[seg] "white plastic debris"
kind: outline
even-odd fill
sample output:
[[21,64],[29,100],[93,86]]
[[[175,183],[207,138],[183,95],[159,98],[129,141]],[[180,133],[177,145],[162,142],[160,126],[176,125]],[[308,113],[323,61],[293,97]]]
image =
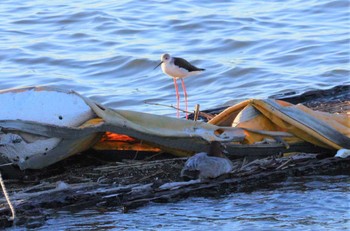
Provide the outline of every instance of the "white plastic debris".
[[[41,124],[46,124],[67,127],[73,127],[78,126],[95,116],[90,107],[84,101],[81,96],[74,92],[56,89],[48,87],[27,87],[29,88],[11,89],[0,91],[0,121],[2,121],[2,126],[5,127],[13,121],[33,122]],[[14,164],[19,166],[21,170],[29,168],[42,168],[58,160],[62,159],[71,153],[62,151],[62,153],[56,153],[54,157],[50,156],[51,150],[53,150],[61,144],[62,139],[57,137],[50,137],[31,134],[31,131],[23,132],[17,127],[15,131],[11,131],[1,130],[0,126],[0,154]]]
[[0,153],[4,155],[13,163],[18,165],[22,169],[27,168],[26,161],[32,157],[38,155],[44,155],[58,145],[61,139],[56,138],[38,139],[34,142],[28,143],[20,136],[16,134],[0,134]]
[[160,186],[159,189],[165,190],[169,190],[178,189],[178,188],[194,184],[200,183],[202,181],[199,179],[195,180],[192,180],[184,182],[174,182],[166,183]]
[[9,91],[11,90],[4,91],[0,91],[0,120],[14,120],[37,121],[37,122],[63,126],[77,126],[93,117],[93,112],[81,97],[73,92],[68,92],[60,91],[48,88],[43,89],[37,88],[30,88],[26,89]]
[[350,156],[350,150],[348,149],[341,149],[339,150],[338,150],[335,156],[336,157],[342,158],[346,158]]

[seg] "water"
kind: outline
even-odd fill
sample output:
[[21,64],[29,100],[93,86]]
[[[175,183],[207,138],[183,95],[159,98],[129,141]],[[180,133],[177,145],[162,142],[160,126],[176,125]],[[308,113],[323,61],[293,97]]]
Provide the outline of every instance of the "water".
[[191,198],[177,203],[163,204],[152,204],[127,214],[120,213],[117,208],[106,211],[86,210],[81,212],[59,211],[56,217],[48,220],[39,230],[133,230],[299,230],[348,230],[350,226],[350,211],[349,176],[313,176],[307,177],[290,178],[287,182],[270,185],[268,189],[256,192],[246,193],[236,193],[218,198]]
[[[160,55],[165,52],[188,59],[199,67],[207,68],[205,73],[185,80],[189,97],[190,108],[199,103],[204,110],[248,98],[265,98],[271,95],[293,91],[299,93],[314,89],[326,89],[337,85],[350,84],[350,25],[349,0],[337,0],[233,1],[137,1],[49,0],[16,1],[2,0],[0,4],[0,89],[38,85],[54,86],[74,90],[110,107],[175,116],[175,110],[154,104],[174,105],[176,101],[173,81],[158,69],[152,70],[159,62]],[[57,229],[117,229],[121,228],[140,229],[179,229],[185,228],[190,230],[218,228],[225,230],[242,229],[334,230],[349,228],[349,202],[347,178],[320,178],[297,181],[289,186],[274,190],[234,194],[218,199],[193,198],[179,203],[149,206],[128,214],[111,211],[98,213],[93,210],[73,213],[61,211],[57,218],[48,221],[48,226]]]
[[237,101],[248,98],[265,98],[274,94],[294,91],[299,93],[313,89],[323,89],[342,84],[349,84],[350,29],[349,2],[345,0],[301,1],[290,0],[282,1],[252,1],[238,0],[233,3],[229,1],[149,1],[134,1],[52,0],[12,1],[2,0],[0,10],[0,68],[1,72],[0,89],[38,85],[46,85],[75,90],[80,93],[113,108],[128,109],[175,116],[175,109],[145,103],[172,105],[176,102],[173,81],[158,69],[152,70],[159,62],[160,55],[165,52],[188,59],[196,65],[207,69],[202,75],[186,79],[190,109],[198,102],[203,110],[220,106],[232,100]]

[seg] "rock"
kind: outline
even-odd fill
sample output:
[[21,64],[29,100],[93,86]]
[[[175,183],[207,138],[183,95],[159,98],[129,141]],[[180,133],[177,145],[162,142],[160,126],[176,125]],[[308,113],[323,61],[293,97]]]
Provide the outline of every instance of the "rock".
[[198,153],[191,157],[187,160],[184,167],[181,172],[181,177],[189,179],[202,179],[215,178],[224,174],[226,174],[232,171],[233,167],[232,163],[229,159],[222,157],[210,156],[206,153],[202,152],[203,153]]

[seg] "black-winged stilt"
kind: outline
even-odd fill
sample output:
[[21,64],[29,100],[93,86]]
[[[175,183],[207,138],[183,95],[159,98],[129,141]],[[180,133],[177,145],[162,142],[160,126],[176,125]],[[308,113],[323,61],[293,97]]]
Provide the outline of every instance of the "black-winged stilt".
[[177,82],[177,79],[181,79],[183,91],[184,91],[185,103],[186,119],[188,119],[188,107],[187,94],[185,86],[184,81],[183,79],[190,76],[198,74],[205,70],[206,69],[198,68],[196,67],[183,58],[173,57],[172,57],[168,54],[163,54],[161,57],[161,61],[154,69],[161,65],[162,71],[169,76],[173,78],[176,93],[177,101],[177,116],[179,119],[179,103],[180,99],[179,94]]

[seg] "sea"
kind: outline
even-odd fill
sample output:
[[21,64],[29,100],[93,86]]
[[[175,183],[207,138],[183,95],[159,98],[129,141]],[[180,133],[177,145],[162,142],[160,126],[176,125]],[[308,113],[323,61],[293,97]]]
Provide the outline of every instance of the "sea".
[[[130,0],[33,0],[29,1],[1,0],[0,5],[0,90],[33,86],[50,86],[75,91],[111,108],[139,111],[176,117],[176,110],[171,106],[176,105],[176,99],[173,80],[158,68],[154,69],[160,61],[160,56],[165,53],[188,60],[195,66],[206,69],[203,73],[185,79],[190,111],[199,103],[201,110],[230,105],[248,98],[265,98],[275,95],[297,95],[310,90],[327,89],[339,85],[350,85],[350,2],[346,0],[268,0],[264,1],[252,0],[204,0],[200,1],[188,0],[146,0],[142,1]],[[49,219],[44,229],[65,230],[294,230],[350,230],[349,176],[290,178],[291,186],[280,185],[270,189],[256,192],[225,195],[221,198],[192,198],[172,204],[152,204],[128,214],[122,214],[118,209],[101,212],[91,210],[57,212],[57,218]],[[179,80],[181,108],[184,108],[184,97]]]

